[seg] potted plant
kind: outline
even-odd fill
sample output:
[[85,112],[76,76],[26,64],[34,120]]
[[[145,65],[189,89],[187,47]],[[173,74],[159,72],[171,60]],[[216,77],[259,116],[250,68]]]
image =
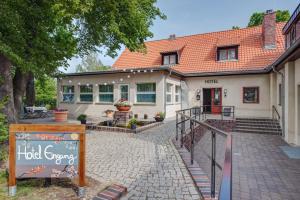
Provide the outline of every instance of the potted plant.
[[106,117],[112,118],[113,116],[114,111],[109,109],[104,111],[106,115]]
[[54,116],[55,122],[66,122],[68,117],[68,110],[66,109],[61,109],[57,108],[59,109],[55,109],[53,113],[54,113]]
[[87,115],[83,114],[82,114],[78,116],[77,119],[77,120],[81,122],[81,124],[86,124],[87,119],[86,121],[87,117]]
[[136,129],[137,125],[138,122],[136,118],[133,118],[129,121],[128,126],[128,127],[132,129],[132,130]]
[[129,111],[131,108],[131,106],[128,101],[124,99],[119,99],[121,100],[117,101],[118,102],[113,105],[120,111]]
[[160,122],[164,121],[165,117],[165,113],[163,112],[159,112],[155,115],[154,120],[155,118],[156,122]]

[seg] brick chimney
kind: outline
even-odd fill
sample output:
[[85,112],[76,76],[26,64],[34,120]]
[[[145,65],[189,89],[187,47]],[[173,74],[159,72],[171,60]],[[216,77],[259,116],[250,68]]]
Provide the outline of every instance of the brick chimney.
[[272,10],[267,10],[264,16],[263,22],[262,25],[262,32],[263,44],[265,49],[275,49],[276,47],[276,12],[275,12]]
[[176,39],[176,35],[174,34],[172,34],[169,36],[169,40],[175,40]]

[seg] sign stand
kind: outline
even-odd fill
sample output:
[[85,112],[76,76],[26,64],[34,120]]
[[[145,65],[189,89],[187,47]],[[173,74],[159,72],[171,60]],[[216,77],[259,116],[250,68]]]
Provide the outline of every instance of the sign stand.
[[62,125],[38,124],[11,124],[9,128],[9,196],[15,196],[17,191],[16,182],[16,178],[22,177],[23,178],[61,178],[79,176],[78,193],[79,197],[85,197],[85,125],[66,124]]

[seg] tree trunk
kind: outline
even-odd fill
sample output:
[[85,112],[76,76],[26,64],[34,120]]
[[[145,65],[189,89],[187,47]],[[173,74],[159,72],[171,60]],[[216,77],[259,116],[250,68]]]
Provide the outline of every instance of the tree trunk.
[[1,54],[0,55],[0,100],[6,99],[7,97],[7,101],[3,110],[3,112],[6,116],[9,123],[15,123],[17,122],[17,118],[15,109],[14,105],[13,88],[12,74],[11,73],[12,68],[12,64],[9,59],[5,56]]
[[24,73],[18,68],[17,67],[13,81],[14,93],[14,101],[15,109],[18,114],[20,114],[22,107],[23,98],[26,90],[26,87],[29,75],[27,74],[29,73]]
[[35,105],[35,91],[34,76],[32,72],[29,72],[28,78],[27,81],[28,79],[26,90],[26,103],[28,106],[32,106]]

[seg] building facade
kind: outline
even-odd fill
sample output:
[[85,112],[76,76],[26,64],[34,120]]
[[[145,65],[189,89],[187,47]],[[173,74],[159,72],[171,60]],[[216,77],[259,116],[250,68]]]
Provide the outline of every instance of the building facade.
[[[297,39],[299,35],[297,17],[287,24],[281,23],[276,23],[276,12],[267,11],[262,25],[255,27],[178,37],[171,35],[168,39],[145,42],[147,53],[133,52],[125,49],[113,66],[113,70],[97,72],[76,73],[68,74],[58,80],[58,89],[59,107],[68,109],[73,118],[83,113],[94,119],[101,116],[106,109],[115,109],[113,104],[120,99],[127,99],[132,105],[132,112],[142,118],[146,113],[150,118],[158,112],[165,112],[167,117],[174,117],[177,110],[197,106],[207,106],[207,112],[214,114],[222,113],[222,106],[235,106],[235,117],[260,118],[271,118],[276,113],[283,129],[285,139],[291,143],[300,144],[300,129],[298,125],[300,121],[300,70],[298,66],[300,62],[295,55],[283,57],[292,48],[298,50],[295,46],[300,43]],[[295,38],[290,32],[295,30]],[[286,41],[292,41],[287,46]]]

